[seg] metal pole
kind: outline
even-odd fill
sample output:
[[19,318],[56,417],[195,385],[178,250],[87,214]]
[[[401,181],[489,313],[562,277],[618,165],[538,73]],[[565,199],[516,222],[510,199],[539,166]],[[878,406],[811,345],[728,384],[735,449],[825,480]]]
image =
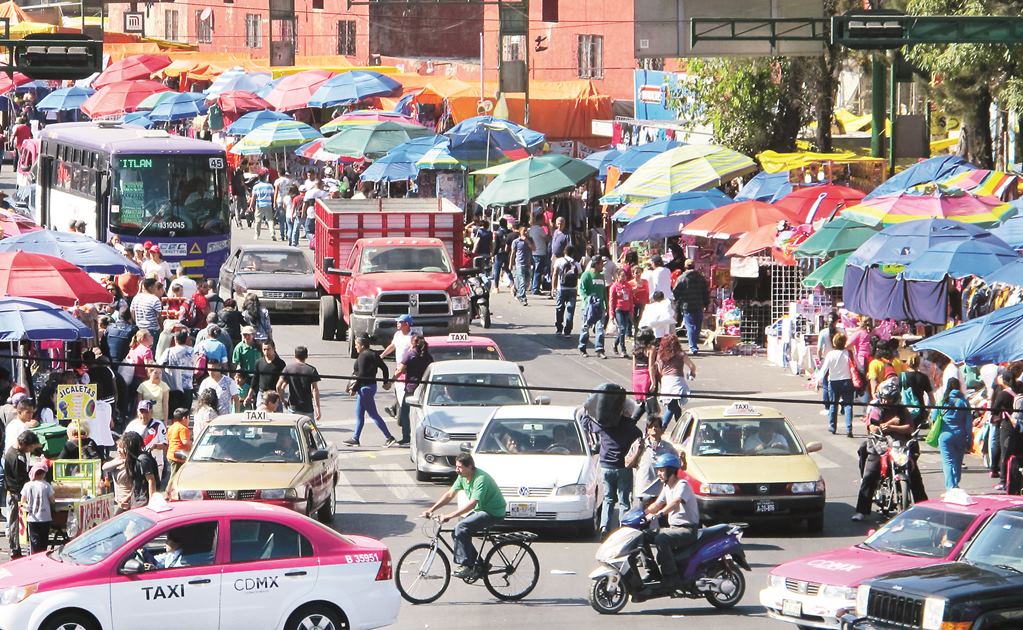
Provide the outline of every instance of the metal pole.
[[886,113],[885,112],[885,79],[884,66],[878,53],[873,53],[871,63],[872,89],[872,124],[871,147],[871,156],[875,158],[883,158]]
[[484,31],[481,30],[480,35],[480,101],[482,104],[484,97],[484,84],[485,80],[484,67]]
[[896,152],[896,123],[898,115],[898,86],[896,74],[896,61],[897,57],[893,55],[889,71],[889,104],[891,123],[891,131],[888,141],[888,172],[889,176],[893,176],[895,172]]

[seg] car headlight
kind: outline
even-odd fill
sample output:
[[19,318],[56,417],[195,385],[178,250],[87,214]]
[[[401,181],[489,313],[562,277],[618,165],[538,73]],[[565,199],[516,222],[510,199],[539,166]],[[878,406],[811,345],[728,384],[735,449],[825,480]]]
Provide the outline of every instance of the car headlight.
[[820,592],[824,597],[848,600],[852,601],[856,599],[858,590],[854,587],[849,587],[830,585],[823,585]]
[[724,483],[702,483],[700,487],[700,493],[707,495],[734,495],[736,492],[736,488],[734,484]]
[[779,575],[769,574],[768,579],[768,583],[769,587],[776,588],[784,588],[785,584],[785,580],[784,576]]
[[556,495],[561,496],[583,496],[587,495],[587,486],[584,484],[570,484],[557,488]]
[[27,585],[0,589],[0,605],[7,605],[20,603],[36,592],[38,585],[37,583]]
[[820,479],[816,481],[806,482],[797,482],[791,484],[791,494],[809,494],[823,492],[824,490],[823,485],[825,484]]
[[857,589],[855,601],[856,599],[855,608],[857,617],[865,617],[867,614],[868,603],[870,591],[870,586],[866,585],[860,585]]
[[453,296],[451,299],[451,305],[453,310],[467,310],[469,307],[469,296]]
[[177,500],[199,500],[203,499],[203,494],[201,490],[177,490],[173,493],[176,495]]
[[373,312],[375,300],[372,296],[358,296],[353,306],[353,310],[356,312]]
[[945,610],[946,602],[944,598],[927,597],[925,601],[921,627],[925,630],[938,630],[941,628]]
[[445,431],[426,425],[424,428],[424,437],[429,440],[436,441],[447,441],[451,438]]
[[276,489],[265,489],[260,491],[260,498],[268,500],[274,500],[297,499],[298,495],[294,488],[278,488]]

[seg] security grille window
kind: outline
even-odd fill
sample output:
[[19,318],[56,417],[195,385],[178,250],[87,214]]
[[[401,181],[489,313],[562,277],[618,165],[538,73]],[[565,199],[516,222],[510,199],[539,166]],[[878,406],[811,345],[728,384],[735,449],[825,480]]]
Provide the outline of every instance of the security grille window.
[[337,22],[337,35],[338,39],[337,52],[338,55],[352,56],[356,55],[356,22],[353,20],[345,20]]
[[213,28],[212,17],[205,19],[202,16],[203,10],[196,10],[195,14],[197,43],[212,43]]
[[165,39],[169,41],[177,41],[179,32],[178,27],[178,11],[169,9],[165,11],[164,21],[165,29]]
[[604,77],[603,56],[603,36],[597,35],[579,35],[578,40],[578,78],[600,79]]
[[257,14],[246,14],[246,25],[245,46],[249,48],[262,48],[261,17]]

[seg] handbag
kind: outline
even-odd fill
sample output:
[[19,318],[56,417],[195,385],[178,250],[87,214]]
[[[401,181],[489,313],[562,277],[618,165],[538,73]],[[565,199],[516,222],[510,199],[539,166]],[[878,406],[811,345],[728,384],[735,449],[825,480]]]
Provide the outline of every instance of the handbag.
[[934,410],[932,417],[932,425],[925,439],[925,443],[932,447],[938,447],[939,437],[941,433],[943,422],[942,414],[938,410]]
[[851,356],[848,356],[848,364],[854,389],[860,392],[864,390],[865,386],[865,380],[862,373]]

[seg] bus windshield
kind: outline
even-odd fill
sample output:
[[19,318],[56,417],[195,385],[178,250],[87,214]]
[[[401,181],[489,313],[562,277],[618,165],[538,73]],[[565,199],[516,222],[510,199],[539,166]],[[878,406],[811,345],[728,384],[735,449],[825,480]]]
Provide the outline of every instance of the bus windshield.
[[145,236],[174,236],[205,235],[228,232],[230,227],[226,197],[226,180],[223,169],[214,167],[223,163],[223,158],[205,155],[149,156],[119,154],[112,160],[111,227],[117,233]]

